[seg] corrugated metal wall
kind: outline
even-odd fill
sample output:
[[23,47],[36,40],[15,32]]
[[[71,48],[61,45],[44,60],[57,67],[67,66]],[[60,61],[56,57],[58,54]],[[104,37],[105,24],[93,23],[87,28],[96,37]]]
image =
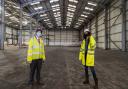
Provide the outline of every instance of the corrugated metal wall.
[[[96,39],[96,35],[98,39],[95,41],[97,41],[97,47],[101,48],[105,48],[105,44],[104,46],[105,42],[105,25],[104,21],[105,17],[105,12],[104,11],[100,13],[99,13],[97,17],[98,18],[94,18],[89,25],[91,26],[89,26],[92,32],[92,34],[95,38]],[[97,27],[96,29],[96,25],[97,23]],[[97,28],[97,32],[96,30]]]
[[[52,30],[48,30],[46,31],[47,30],[43,31],[43,35],[46,35],[44,36],[43,36],[45,45],[56,46],[78,46],[79,44],[79,31],[74,31],[60,30],[54,30],[56,31]],[[22,31],[22,36],[23,34],[22,40],[23,44],[28,44],[29,38],[30,40],[29,30],[26,30]],[[35,33],[33,30],[33,35]]]
[[98,34],[97,46],[101,48],[105,48],[105,44],[104,46],[105,42],[105,37],[104,39],[105,35],[105,27],[104,22],[105,12],[104,11],[102,12],[98,15],[98,23],[97,21],[98,25],[97,35]]
[[22,40],[23,44],[28,44],[30,37],[30,35],[29,30],[26,30],[22,31]]
[[54,30],[50,31],[47,32],[48,36],[47,39],[48,37],[47,42],[48,40],[48,45],[57,46],[78,46],[79,44],[79,31],[74,31],[62,30],[52,31]]
[[16,45],[17,43],[17,36],[18,38],[17,34],[17,30],[13,28],[9,27],[6,26],[6,27],[5,31],[6,29],[5,34],[5,44],[10,45]]
[[116,49],[120,48],[121,50],[122,46],[122,43],[121,45],[122,39],[122,20],[121,7],[120,9],[121,5],[121,0],[116,0],[111,4],[110,8],[110,12],[109,23],[109,43],[110,49]]
[[[105,49],[105,21],[107,21],[107,30],[108,34],[107,32],[108,40],[107,38],[108,44],[107,42],[108,48],[113,49],[122,49],[122,18],[121,5],[121,3],[122,5],[121,0],[115,0],[110,4],[112,5],[108,6],[106,12],[108,13],[106,18],[108,19],[105,19],[105,10],[104,10],[95,17],[88,25],[88,28],[89,26],[91,30],[93,35],[95,38],[97,42],[97,47]],[[127,7],[127,48],[128,46],[128,6]],[[127,3],[128,4],[128,0]]]

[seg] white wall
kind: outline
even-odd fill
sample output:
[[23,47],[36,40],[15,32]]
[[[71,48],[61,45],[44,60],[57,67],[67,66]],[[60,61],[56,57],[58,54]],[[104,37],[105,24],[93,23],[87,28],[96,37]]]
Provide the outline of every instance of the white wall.
[[17,44],[17,30],[13,28],[6,26],[5,29],[5,35],[6,33],[5,38],[5,45],[10,44],[12,45],[13,43],[14,45]]
[[104,46],[105,40],[104,36],[105,34],[105,30],[104,19],[105,15],[104,11],[100,13],[99,12],[98,19],[98,37],[97,46],[100,48],[105,48],[105,44]]
[[[116,46],[118,46],[121,50],[122,46],[121,42],[122,40],[122,14],[120,14],[121,12],[120,8],[115,8],[113,7],[117,7],[121,6],[121,0],[120,0],[117,2],[116,0],[111,4],[110,13],[110,25],[111,29],[109,29],[110,31],[109,37],[112,39],[109,41],[110,45],[110,49],[118,49]],[[117,45],[115,46],[113,43],[113,42]],[[114,23],[115,21],[115,25]]]
[[68,31],[64,30],[66,31],[60,30],[62,31],[58,30],[57,31],[53,32],[55,31],[49,31],[48,34],[50,35],[49,38],[49,45],[60,46],[60,45],[63,46],[75,46],[79,45],[79,31]]
[[[113,4],[112,2],[111,4],[108,8],[108,19],[107,17],[108,21],[107,19],[108,23],[108,44],[107,44],[110,49],[118,49],[116,50],[122,49],[122,15],[120,7],[121,7],[121,0],[113,0]],[[98,25],[97,29],[98,27],[98,31],[97,35],[98,33],[97,47],[102,48],[104,49],[105,47],[105,22],[104,24],[105,16],[105,12],[103,9],[103,11],[99,13],[97,17],[98,17]],[[96,26],[95,22],[96,24],[96,17],[91,21],[92,22],[88,24],[88,28],[90,24],[91,26],[90,25],[92,33],[92,34],[96,39],[96,29],[95,24]],[[127,15],[127,48],[128,46],[128,0],[127,1],[127,13],[126,11]],[[115,8],[118,7],[120,8]]]

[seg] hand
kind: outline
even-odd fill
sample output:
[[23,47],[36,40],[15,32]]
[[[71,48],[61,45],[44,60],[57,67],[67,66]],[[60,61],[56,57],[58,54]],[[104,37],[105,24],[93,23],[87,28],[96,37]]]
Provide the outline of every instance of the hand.
[[44,60],[42,60],[42,63],[44,63]]
[[33,61],[28,61],[29,64],[33,63],[31,62]]

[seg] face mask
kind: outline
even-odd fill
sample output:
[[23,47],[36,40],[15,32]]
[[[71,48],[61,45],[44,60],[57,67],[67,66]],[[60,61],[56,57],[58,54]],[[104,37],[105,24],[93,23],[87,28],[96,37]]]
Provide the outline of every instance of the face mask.
[[36,33],[37,37],[38,37],[42,36],[41,32],[38,32]]

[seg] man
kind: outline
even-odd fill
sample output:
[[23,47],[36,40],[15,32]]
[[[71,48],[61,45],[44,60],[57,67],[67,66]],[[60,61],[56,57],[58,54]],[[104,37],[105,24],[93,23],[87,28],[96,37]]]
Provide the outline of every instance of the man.
[[33,85],[35,72],[36,72],[36,76],[37,84],[42,85],[42,83],[40,81],[40,75],[42,64],[43,61],[44,63],[45,59],[45,53],[43,39],[41,38],[42,36],[42,30],[41,29],[37,29],[36,31],[36,35],[35,33],[34,37],[31,38],[28,45],[30,45],[28,47],[28,51],[27,60],[29,64],[30,62],[30,74],[29,85]]
[[96,43],[92,35],[91,36],[91,31],[90,33],[89,29],[85,29],[84,32],[84,40],[82,42],[79,56],[79,60],[81,61],[84,66],[85,70],[85,77],[86,77],[84,82],[82,83],[87,84],[89,84],[89,79],[88,70],[88,66],[90,68],[93,75],[93,76],[95,83],[94,89],[98,89],[98,80],[96,76],[96,73],[94,67],[94,54],[96,46]]

